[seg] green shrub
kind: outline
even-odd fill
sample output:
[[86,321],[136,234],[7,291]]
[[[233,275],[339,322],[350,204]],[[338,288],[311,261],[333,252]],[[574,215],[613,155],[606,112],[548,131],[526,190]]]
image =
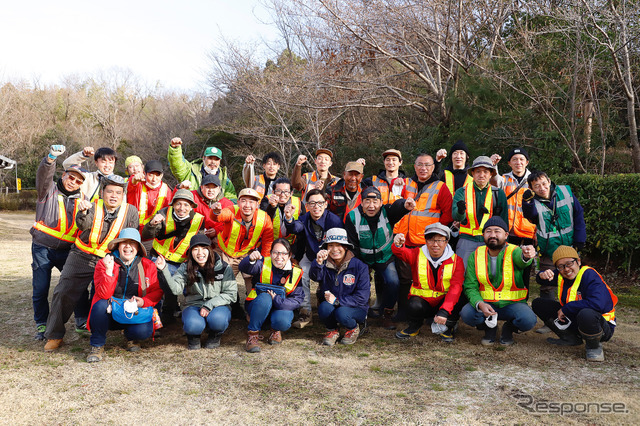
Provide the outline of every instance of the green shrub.
[[34,190],[25,190],[18,193],[0,194],[0,210],[9,210],[13,211],[20,210],[36,210],[37,192]]

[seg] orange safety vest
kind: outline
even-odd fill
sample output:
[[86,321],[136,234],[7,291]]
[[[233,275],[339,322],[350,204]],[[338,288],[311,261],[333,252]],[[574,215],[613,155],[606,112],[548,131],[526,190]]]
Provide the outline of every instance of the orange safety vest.
[[[424,231],[427,226],[439,221],[441,213],[437,206],[438,196],[441,189],[445,184],[441,181],[435,181],[430,184],[424,186],[420,193],[417,194],[416,207],[402,218],[394,227],[394,233],[404,233],[411,245],[419,246],[425,244]],[[417,186],[413,181],[409,184],[416,188]]]
[[[286,229],[283,225],[284,214],[277,206],[273,220],[273,230],[274,240],[278,238],[285,238],[292,244],[295,242],[296,236],[295,234],[287,234]],[[292,204],[295,208],[293,215],[293,220],[297,220],[299,217],[301,209],[301,201],[299,197],[292,196],[290,199]]]
[[505,182],[504,190],[507,197],[509,226],[515,235],[519,237],[533,239],[535,234],[536,228],[535,224],[532,224],[529,220],[524,218],[522,210],[522,201],[523,195],[528,186],[526,184],[519,188],[516,194],[510,195],[515,191],[518,186],[518,182],[509,175],[503,175]]
[[482,235],[482,230],[485,224],[492,215],[493,203],[493,192],[489,184],[487,192],[484,202],[484,206],[489,212],[489,214],[484,214],[481,222],[479,225],[476,216],[476,204],[474,184],[464,186],[465,195],[466,209],[467,225],[460,224],[460,233],[473,236],[477,236]]
[[266,190],[266,182],[263,173],[259,175],[254,177],[254,182],[253,180],[252,188],[256,190],[260,196],[261,198],[265,196]]
[[[168,260],[175,263],[181,263],[187,260],[187,251],[192,237],[196,235],[199,230],[204,219],[204,216],[196,212],[193,217],[188,231],[184,238],[175,247],[176,237],[160,240],[155,238],[152,245],[154,250],[159,254],[163,256]],[[167,215],[166,219],[165,234],[168,234],[175,231],[175,222],[173,218],[173,207],[169,206],[166,213]]]
[[[272,262],[271,257],[266,257],[263,261],[262,269],[260,275],[260,283],[278,285],[283,285],[285,290],[286,295],[291,294],[297,287],[302,277],[303,272],[301,268],[293,265],[292,271],[286,283],[273,283],[272,280],[273,276],[272,269]],[[246,297],[246,301],[251,301],[257,297],[257,293],[254,287]]]
[[413,282],[409,292],[409,297],[413,296],[417,296],[426,300],[430,299],[439,298],[445,295],[449,289],[454,270],[456,254],[442,263],[442,279],[435,282],[433,276],[430,263],[424,251],[425,249],[423,245],[418,256],[418,270],[419,282]]
[[502,268],[502,281],[498,287],[494,286],[489,280],[488,263],[488,246],[479,247],[475,252],[475,264],[476,274],[479,284],[480,295],[485,302],[512,301],[518,301],[526,299],[528,292],[528,288],[518,288],[515,283],[515,274],[512,256],[513,252],[517,247],[512,244],[507,244],[504,255]]
[[[241,230],[244,226],[236,217],[240,208],[236,205],[234,205],[234,216],[230,232],[226,239],[223,236],[223,232],[219,232],[217,235],[218,244],[221,250],[231,257],[238,257],[246,255],[249,251],[254,249],[260,239],[265,223],[269,219],[265,212],[261,210],[256,210],[254,220],[253,230],[249,242],[244,244],[247,241],[247,235],[244,240],[239,241],[239,238]],[[240,246],[240,247],[237,246],[240,241]]]
[[579,271],[575,279],[573,284],[567,293],[566,299],[562,299],[564,280],[562,276],[558,274],[558,299],[561,305],[563,306],[568,303],[578,300],[582,300],[581,294],[579,292],[580,283],[583,275],[586,270],[591,269],[598,275],[609,291],[613,304],[614,308],[610,311],[602,315],[606,321],[615,321],[615,307],[619,299],[614,294],[611,289],[602,278],[600,274],[592,268],[587,266],[582,266]]
[[142,191],[140,196],[139,205],[139,222],[141,226],[146,225],[155,215],[162,207],[169,193],[169,188],[166,183],[162,182],[160,188],[159,193],[156,204],[152,210],[147,214],[148,209],[148,205],[147,186],[144,184],[142,184]]
[[[303,177],[305,178],[305,186],[301,194],[301,198],[306,205],[305,201],[305,194],[311,189],[311,185],[320,180],[321,180],[318,176],[316,172],[312,172],[304,173]],[[328,187],[332,185],[332,184],[338,179],[329,173],[328,178],[324,187],[323,186],[323,191],[327,191]]]
[[382,179],[377,176],[373,176],[372,181],[374,187],[380,191],[383,204],[389,204],[395,202],[396,198],[390,190],[388,182],[384,179]]
[[86,253],[100,257],[104,257],[107,253],[109,243],[118,236],[124,224],[127,214],[129,208],[127,203],[124,201],[120,207],[116,218],[103,241],[99,242],[100,237],[104,223],[104,199],[99,199],[93,203],[94,205],[94,217],[89,237],[88,243],[84,243],[80,238],[76,238],[75,243],[76,247]]
[[58,202],[58,221],[55,227],[52,228],[45,225],[42,220],[34,223],[33,228],[60,240],[72,243],[76,240],[77,228],[75,221],[75,217],[78,211],[78,198],[74,202],[73,215],[71,221],[71,226],[68,226],[66,208],[64,197],[61,193],[57,195]]
[[[455,194],[455,181],[453,173],[449,170],[445,170],[444,173],[445,179],[445,183],[452,194]],[[468,184],[473,182],[473,178],[468,174],[467,175],[464,182],[463,187],[468,185]]]

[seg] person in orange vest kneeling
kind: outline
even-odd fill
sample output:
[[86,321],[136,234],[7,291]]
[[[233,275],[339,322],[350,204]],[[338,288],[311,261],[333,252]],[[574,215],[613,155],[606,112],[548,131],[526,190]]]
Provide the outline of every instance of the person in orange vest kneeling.
[[547,269],[538,273],[537,278],[538,282],[542,284],[556,284],[558,288],[557,293],[559,301],[541,297],[534,300],[532,304],[533,311],[554,333],[558,335],[559,339],[547,338],[548,343],[564,346],[576,346],[582,344],[582,338],[586,343],[586,360],[591,361],[604,361],[604,355],[601,343],[610,340],[616,327],[615,308],[618,300],[600,274],[594,269],[581,263],[578,253],[574,248],[567,246],[559,246],[553,254],[553,260],[556,270]]
[[400,339],[407,339],[418,334],[425,318],[432,318],[435,325],[431,328],[440,335],[443,341],[450,343],[454,341],[454,334],[462,307],[467,303],[467,299],[462,293],[465,271],[464,264],[460,258],[454,254],[453,250],[448,244],[450,237],[450,228],[437,222],[426,227],[424,232],[426,244],[416,248],[404,248],[405,237],[402,233],[395,236],[392,251],[394,255],[410,265],[413,273],[413,282],[409,291],[407,313],[409,323],[407,328],[396,333],[396,337]]
[[526,302],[528,291],[523,281],[523,271],[532,261],[536,254],[535,249],[532,245],[520,247],[507,243],[508,227],[505,221],[499,216],[494,216],[485,223],[483,230],[483,237],[486,245],[477,248],[469,258],[465,275],[464,290],[469,302],[461,311],[461,318],[467,324],[485,331],[485,335],[481,342],[484,346],[494,344],[497,333],[497,320],[504,320],[500,339],[500,343],[505,346],[513,344],[513,333],[528,331],[534,327],[537,320],[535,315]]
[[270,256],[264,258],[259,251],[254,251],[240,262],[239,269],[244,273],[252,276],[253,287],[245,299],[246,310],[249,314],[248,336],[245,350],[251,353],[260,352],[259,333],[264,323],[269,319],[271,331],[267,342],[272,345],[282,343],[282,332],[287,330],[291,327],[294,315],[294,310],[300,308],[304,300],[304,292],[302,286],[298,286],[302,277],[302,269],[291,264],[292,253],[291,246],[285,238],[278,238],[273,243]]

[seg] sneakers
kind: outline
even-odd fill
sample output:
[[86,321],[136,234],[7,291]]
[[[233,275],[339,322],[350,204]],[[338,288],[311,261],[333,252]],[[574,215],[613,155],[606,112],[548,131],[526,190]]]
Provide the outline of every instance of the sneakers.
[[210,333],[205,344],[205,348],[208,349],[214,349],[219,347],[220,346],[221,338],[223,334],[222,332],[217,332],[219,333]]
[[497,333],[497,327],[491,328],[485,326],[485,334],[481,342],[482,345],[487,346],[492,345],[495,341]]
[[301,329],[308,325],[312,325],[312,316],[311,311],[305,308],[301,308],[299,314],[298,319],[291,325],[294,326],[292,327]]
[[360,330],[358,324],[356,324],[356,327],[352,329],[346,331],[344,336],[341,340],[340,342],[341,344],[350,345],[354,344],[357,340],[359,335]]
[[264,338],[259,334],[259,331],[250,331],[249,329],[245,350],[250,353],[257,353],[261,351],[260,345],[259,341]]
[[324,339],[322,344],[328,346],[334,346],[340,336],[338,330],[329,330],[325,335]]
[[453,330],[449,328],[446,328],[448,329],[444,332],[440,334],[441,340],[446,343],[453,343],[455,340],[455,338]]
[[397,332],[396,331],[395,337],[401,340],[406,340],[419,334],[420,326],[410,325],[404,329]]
[[42,324],[43,325],[38,325],[36,328],[36,333],[34,337],[35,341],[36,340],[42,341],[45,340],[45,336],[44,336],[46,329],[46,325]]
[[141,350],[140,346],[139,346],[137,341],[129,340],[127,340],[126,343],[126,350],[130,352],[137,352]]
[[275,330],[271,330],[271,333],[267,341],[270,345],[280,344],[282,342],[282,338],[281,331]]
[[89,354],[87,357],[86,361],[89,363],[93,363],[98,362],[103,360],[104,354],[104,349],[101,345],[101,347],[91,346],[91,349]]
[[393,321],[393,316],[394,310],[385,308],[384,311],[383,316],[382,327],[387,330],[394,330],[396,329],[396,325]]
[[91,333],[90,332],[87,328],[87,323],[85,322],[81,323],[83,324],[77,325],[76,324],[75,332],[82,336],[90,336]]
[[197,350],[201,348],[201,346],[200,335],[187,335],[188,343],[188,349],[191,350]]
[[63,343],[63,339],[48,339],[44,347],[44,351],[47,352],[52,352],[58,349]]

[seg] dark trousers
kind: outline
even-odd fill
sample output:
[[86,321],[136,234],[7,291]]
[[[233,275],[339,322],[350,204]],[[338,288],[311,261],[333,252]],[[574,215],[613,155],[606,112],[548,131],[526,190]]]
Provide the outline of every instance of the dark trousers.
[[92,306],[90,321],[91,335],[90,342],[91,346],[101,347],[105,345],[107,332],[110,330],[120,330],[124,329],[124,335],[127,340],[143,340],[152,336],[153,332],[153,321],[140,324],[123,324],[119,323],[113,319],[111,314],[106,312],[110,301],[106,299],[100,299]]
[[[438,312],[444,302],[444,299],[434,306],[430,304],[423,298],[416,296],[411,296],[408,301],[407,315],[410,326],[420,327],[423,323],[425,319],[432,319]],[[457,322],[460,317],[460,311],[468,301],[465,295],[461,294],[460,298],[447,318],[447,322]]]
[[399,277],[398,296],[398,320],[404,321],[407,317],[408,303],[408,297],[413,278],[412,276],[411,265],[399,259],[396,259],[396,269]]
[[[594,335],[603,332],[602,341],[608,341],[612,336],[615,328],[598,312],[589,308],[584,308],[579,311],[575,318],[571,318],[572,322],[567,330],[577,334],[580,331],[588,335]],[[538,298],[532,301],[532,309],[537,316],[544,322],[553,321],[557,318],[557,313],[563,307],[558,301],[542,298]]]

